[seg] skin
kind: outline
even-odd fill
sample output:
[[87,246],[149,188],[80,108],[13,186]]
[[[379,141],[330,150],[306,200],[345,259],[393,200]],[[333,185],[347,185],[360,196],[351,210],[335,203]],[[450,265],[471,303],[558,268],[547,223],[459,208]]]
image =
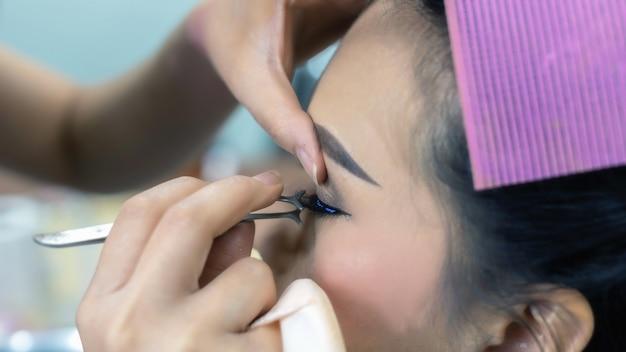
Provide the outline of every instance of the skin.
[[[334,160],[326,158],[328,181],[316,190],[321,199],[352,214],[350,218],[308,219],[305,237],[298,242],[300,254],[286,266],[297,269],[278,279],[279,291],[296,276],[310,276],[328,293],[338,316],[349,350],[354,351],[401,350],[408,346],[415,346],[414,332],[432,325],[433,307],[439,305],[438,296],[446,244],[443,222],[432,197],[423,183],[412,176],[407,161],[411,159],[408,134],[405,140],[397,138],[404,131],[402,123],[407,123],[420,108],[411,102],[414,90],[410,80],[396,80],[405,74],[399,60],[409,66],[411,58],[407,51],[405,57],[396,33],[379,30],[379,19],[386,8],[384,3],[375,3],[356,23],[342,42],[342,46],[320,83],[308,111],[313,120],[333,134],[378,186],[360,179],[345,170]],[[144,252],[136,268],[128,271],[140,278],[121,287],[121,294],[98,295],[95,288],[103,275],[98,272],[79,312],[79,329],[91,347],[101,342],[101,326],[112,326],[113,331],[124,331],[127,324],[139,331],[141,320],[127,322],[125,311],[155,311],[157,316],[166,316],[177,308],[166,308],[170,301],[161,304],[160,291],[148,277],[157,277],[167,287],[180,287],[181,269],[169,275],[167,267],[176,261],[172,258],[187,258],[190,246],[174,243],[157,247],[156,235],[166,240],[161,224],[171,222],[171,210],[153,217],[158,225],[155,230],[143,220],[136,222],[148,226],[151,239],[147,245],[139,245],[137,251]],[[112,258],[137,257],[134,252],[130,254],[120,242],[107,241],[99,267],[105,268]],[[219,297],[245,290],[244,279],[205,292],[222,292]],[[165,255],[173,250],[181,256],[169,255],[172,260],[151,260],[154,266],[142,263],[144,255]],[[207,333],[207,340],[191,339],[198,346],[215,345],[219,334]],[[144,292],[146,302],[144,306],[132,300],[133,292]],[[129,302],[122,311],[101,308],[125,301],[128,297]],[[215,204],[225,204],[207,200],[202,205],[204,214],[210,214]],[[133,217],[123,211],[116,224],[132,223]],[[170,235],[186,233],[179,225],[167,225]],[[161,327],[157,326],[146,331],[156,342]],[[238,301],[222,298],[216,302],[226,306]],[[217,325],[225,318],[217,313],[212,319]],[[104,322],[95,319],[89,324],[89,316],[100,317]],[[185,301],[185,295],[178,295],[176,302]],[[183,292],[196,292],[197,287],[193,286]],[[371,52],[367,59],[363,58],[362,52]],[[218,284],[219,277],[206,287]],[[199,264],[191,268],[197,275]],[[209,309],[204,318],[201,322],[207,322]],[[247,316],[239,319],[245,325]],[[106,251],[122,251],[112,255]],[[262,307],[273,300],[267,298]],[[133,343],[149,343],[149,339]],[[115,337],[104,342],[114,343]],[[394,92],[408,92],[402,96]],[[146,230],[132,230],[141,234]],[[189,336],[184,329],[179,333]]]
[[359,351],[402,350],[412,339],[408,335],[431,324],[432,307],[440,305],[439,296],[446,244],[443,222],[434,198],[422,180],[413,176],[407,161],[415,156],[409,147],[409,135],[403,127],[423,124],[425,117],[419,114],[419,105],[413,102],[415,88],[410,80],[397,78],[406,76],[405,69],[411,65],[412,56],[410,51],[403,49],[405,43],[395,31],[386,29],[384,14],[389,8],[387,2],[376,2],[362,15],[342,41],[341,47],[320,81],[308,111],[316,124],[325,127],[348,151],[352,157],[379,186],[367,182],[346,171],[324,151],[328,174],[328,183],[316,190],[321,199],[350,213],[351,217],[326,217],[312,221],[305,231],[315,236],[313,244],[300,249],[303,253],[289,266],[300,269],[287,273],[281,281],[288,282],[295,276],[310,276],[327,292],[336,310],[349,350]]

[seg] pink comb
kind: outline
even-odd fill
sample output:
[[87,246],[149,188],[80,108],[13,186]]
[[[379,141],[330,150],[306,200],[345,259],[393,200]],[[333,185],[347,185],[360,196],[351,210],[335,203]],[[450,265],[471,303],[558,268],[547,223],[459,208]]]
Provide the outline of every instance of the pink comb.
[[475,188],[481,190],[618,166],[626,165],[626,0],[445,0],[446,8],[470,154]]

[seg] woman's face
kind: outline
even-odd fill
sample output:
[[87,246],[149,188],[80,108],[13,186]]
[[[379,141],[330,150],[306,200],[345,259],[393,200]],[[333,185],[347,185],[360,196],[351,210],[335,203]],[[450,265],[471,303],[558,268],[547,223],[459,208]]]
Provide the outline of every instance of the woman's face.
[[432,336],[441,289],[442,268],[446,251],[446,238],[438,208],[425,183],[413,168],[419,158],[414,132],[423,124],[419,96],[416,92],[413,72],[415,51],[408,49],[406,35],[393,21],[413,21],[415,27],[423,21],[416,12],[400,19],[389,12],[392,5],[387,1],[377,1],[363,14],[344,39],[338,52],[320,81],[308,111],[318,128],[328,172],[328,182],[316,189],[320,200],[349,212],[351,216],[327,216],[316,219],[313,226],[315,236],[306,256],[300,259],[306,268],[304,274],[313,278],[328,294],[336,311],[349,349],[359,351],[399,350],[403,346],[428,346],[421,333],[427,331]]

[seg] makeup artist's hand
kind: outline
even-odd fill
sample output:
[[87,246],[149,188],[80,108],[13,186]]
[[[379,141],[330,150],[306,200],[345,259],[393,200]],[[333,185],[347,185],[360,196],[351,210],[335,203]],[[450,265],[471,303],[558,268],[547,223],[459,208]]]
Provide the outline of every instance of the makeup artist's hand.
[[280,333],[276,326],[247,329],[252,321],[276,303],[276,288],[270,268],[262,262],[248,257],[252,246],[254,223],[238,223],[247,213],[268,206],[277,199],[283,188],[280,177],[275,173],[269,172],[252,178],[237,176],[209,184],[193,178],[182,178],[167,182],[130,199],[122,209],[104,246],[95,275],[78,311],[77,322],[83,346],[88,351],[281,351]]
[[257,120],[283,148],[297,156],[311,178],[317,183],[325,182],[326,172],[324,163],[311,119],[300,105],[290,83],[290,78],[294,65],[313,55],[343,35],[366,5],[368,0],[207,0],[192,13],[187,24],[194,42],[204,50],[227,85],[238,100],[250,110]]

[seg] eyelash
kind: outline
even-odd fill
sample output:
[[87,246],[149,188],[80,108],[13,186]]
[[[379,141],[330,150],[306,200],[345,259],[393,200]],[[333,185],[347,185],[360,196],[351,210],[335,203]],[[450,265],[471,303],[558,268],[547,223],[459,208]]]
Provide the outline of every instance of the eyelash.
[[317,216],[321,218],[324,217],[347,216],[349,214],[341,209],[328,204],[319,199],[317,195],[314,194],[310,196],[310,204],[308,208],[310,210]]

